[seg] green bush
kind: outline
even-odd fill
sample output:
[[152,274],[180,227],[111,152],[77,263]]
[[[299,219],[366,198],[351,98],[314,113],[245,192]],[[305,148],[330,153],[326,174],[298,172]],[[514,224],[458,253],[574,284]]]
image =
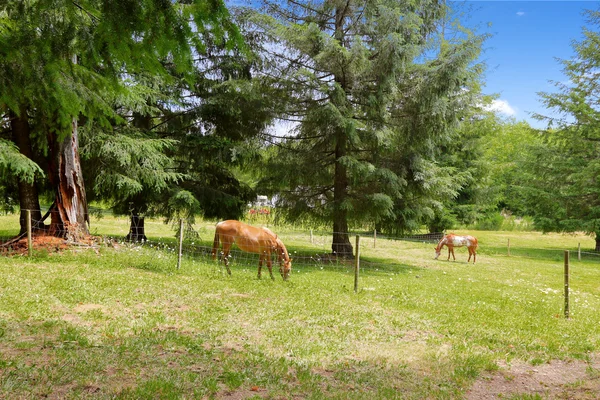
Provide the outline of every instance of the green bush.
[[504,217],[499,213],[494,213],[496,214],[485,215],[481,220],[477,221],[475,225],[475,229],[479,230],[494,231],[500,230],[504,221]]
[[521,218],[513,216],[505,217],[500,229],[504,231],[534,231],[534,223],[532,217],[521,217]]

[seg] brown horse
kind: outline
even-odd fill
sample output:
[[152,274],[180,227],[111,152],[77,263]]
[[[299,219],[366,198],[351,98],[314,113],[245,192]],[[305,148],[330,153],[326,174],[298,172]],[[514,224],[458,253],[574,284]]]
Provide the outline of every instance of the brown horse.
[[451,253],[455,261],[454,247],[461,247],[466,246],[469,252],[469,256],[468,263],[473,255],[474,264],[475,263],[476,257],[476,251],[478,247],[478,242],[476,238],[472,236],[467,235],[463,236],[459,236],[454,234],[448,234],[443,237],[439,242],[435,250],[435,260],[440,256],[441,250],[444,245],[448,247],[448,260],[449,260]]
[[261,279],[261,271],[263,263],[266,260],[268,271],[273,280],[271,254],[274,250],[277,254],[280,265],[280,272],[284,280],[288,280],[287,279],[291,270],[291,261],[286,248],[282,241],[272,231],[265,227],[259,228],[234,220],[228,220],[217,223],[216,228],[212,251],[212,256],[215,260],[221,242],[223,259],[228,273],[231,276],[231,271],[228,265],[228,257],[230,252],[231,246],[235,243],[242,251],[259,254],[258,278]]

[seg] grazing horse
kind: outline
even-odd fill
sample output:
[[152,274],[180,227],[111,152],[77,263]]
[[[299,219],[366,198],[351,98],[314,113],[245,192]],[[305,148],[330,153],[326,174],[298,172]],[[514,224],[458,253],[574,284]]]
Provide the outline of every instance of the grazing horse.
[[242,251],[259,254],[258,278],[261,279],[261,271],[263,263],[266,260],[268,271],[273,280],[271,254],[274,250],[277,254],[280,265],[280,272],[284,280],[288,280],[287,279],[291,270],[291,260],[284,244],[272,231],[265,227],[259,228],[234,220],[228,220],[217,223],[215,235],[212,250],[212,256],[215,260],[221,242],[223,251],[222,252],[224,261],[228,274],[231,275],[231,271],[228,265],[228,257],[230,252],[231,246],[235,243]]
[[468,263],[473,255],[474,264],[476,260],[476,251],[478,247],[478,242],[476,238],[472,236],[467,235],[463,236],[459,236],[454,234],[448,234],[443,237],[439,242],[435,250],[435,260],[440,256],[441,250],[444,245],[448,247],[448,260],[449,260],[451,253],[455,261],[454,247],[461,247],[466,246],[469,252],[469,256]]

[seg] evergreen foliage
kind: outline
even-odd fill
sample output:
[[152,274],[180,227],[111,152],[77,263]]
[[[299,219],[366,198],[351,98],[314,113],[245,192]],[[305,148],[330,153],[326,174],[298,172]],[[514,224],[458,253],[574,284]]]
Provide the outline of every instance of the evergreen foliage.
[[19,152],[18,148],[12,143],[0,138],[0,176],[10,179],[14,179],[17,178],[30,183],[34,181],[36,174],[43,175],[43,172],[39,166]]
[[598,106],[600,66],[600,11],[587,11],[590,27],[583,28],[584,40],[572,44],[577,56],[571,59],[561,61],[569,83],[555,82],[558,93],[539,93],[546,106],[558,113],[560,117],[546,117],[538,114],[539,119],[548,121],[550,128],[545,134],[545,143],[534,150],[528,170],[532,172],[524,186],[531,188],[528,194],[530,210],[533,214],[536,226],[546,231],[572,232],[583,231],[596,235],[596,250],[600,250],[600,110]]
[[334,222],[334,248],[352,249],[347,239],[348,224],[370,224],[391,232],[415,230],[428,218],[433,216],[431,196],[454,196],[464,183],[462,178],[440,172],[445,169],[437,161],[438,145],[455,139],[454,129],[471,114],[471,105],[476,104],[482,65],[475,63],[483,38],[463,29],[451,42],[440,38],[439,26],[444,24],[448,10],[441,1],[399,2],[381,1],[267,2],[264,14],[252,16],[255,28],[263,34],[263,54],[267,59],[264,73],[277,79],[281,90],[290,94],[281,115],[283,119],[298,123],[291,135],[276,143],[277,149],[264,168],[269,174],[261,183],[261,187],[280,196],[278,205],[286,209],[288,218],[294,220],[303,218]]
[[[83,155],[89,162],[85,169],[94,182],[93,198],[116,202],[125,202],[144,193],[159,193],[183,178],[182,172],[172,170],[172,161],[166,151],[177,142],[171,137],[160,137],[148,129],[131,124],[133,116],[144,116],[159,121],[161,115],[177,106],[181,91],[177,95],[160,93],[159,89],[173,88],[190,90],[197,78],[197,57],[207,56],[209,47],[230,50],[243,45],[239,33],[222,1],[202,0],[167,2],[160,0],[127,1],[105,0],[90,0],[75,2],[64,0],[7,0],[0,8],[0,107],[26,119],[31,127],[33,153],[40,166],[46,170],[56,164],[54,148],[73,133],[75,119],[86,137]],[[39,184],[55,191],[56,180],[49,169],[46,174],[51,180]],[[14,156],[7,167],[23,169],[27,164],[15,164]],[[85,193],[82,182],[79,189]]]

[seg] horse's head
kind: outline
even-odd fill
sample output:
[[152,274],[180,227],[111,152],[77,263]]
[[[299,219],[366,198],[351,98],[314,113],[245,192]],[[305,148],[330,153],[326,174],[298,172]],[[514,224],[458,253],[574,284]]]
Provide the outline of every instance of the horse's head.
[[291,272],[292,264],[292,259],[290,258],[287,259],[283,258],[283,262],[281,264],[280,268],[280,272],[284,280],[288,279]]
[[441,253],[441,252],[442,251],[437,248],[433,249],[435,250],[435,258],[433,258],[437,260]]
[[292,259],[290,258],[286,248],[282,241],[276,237],[276,247],[280,264],[280,273],[285,281],[287,280],[291,272],[292,266]]

